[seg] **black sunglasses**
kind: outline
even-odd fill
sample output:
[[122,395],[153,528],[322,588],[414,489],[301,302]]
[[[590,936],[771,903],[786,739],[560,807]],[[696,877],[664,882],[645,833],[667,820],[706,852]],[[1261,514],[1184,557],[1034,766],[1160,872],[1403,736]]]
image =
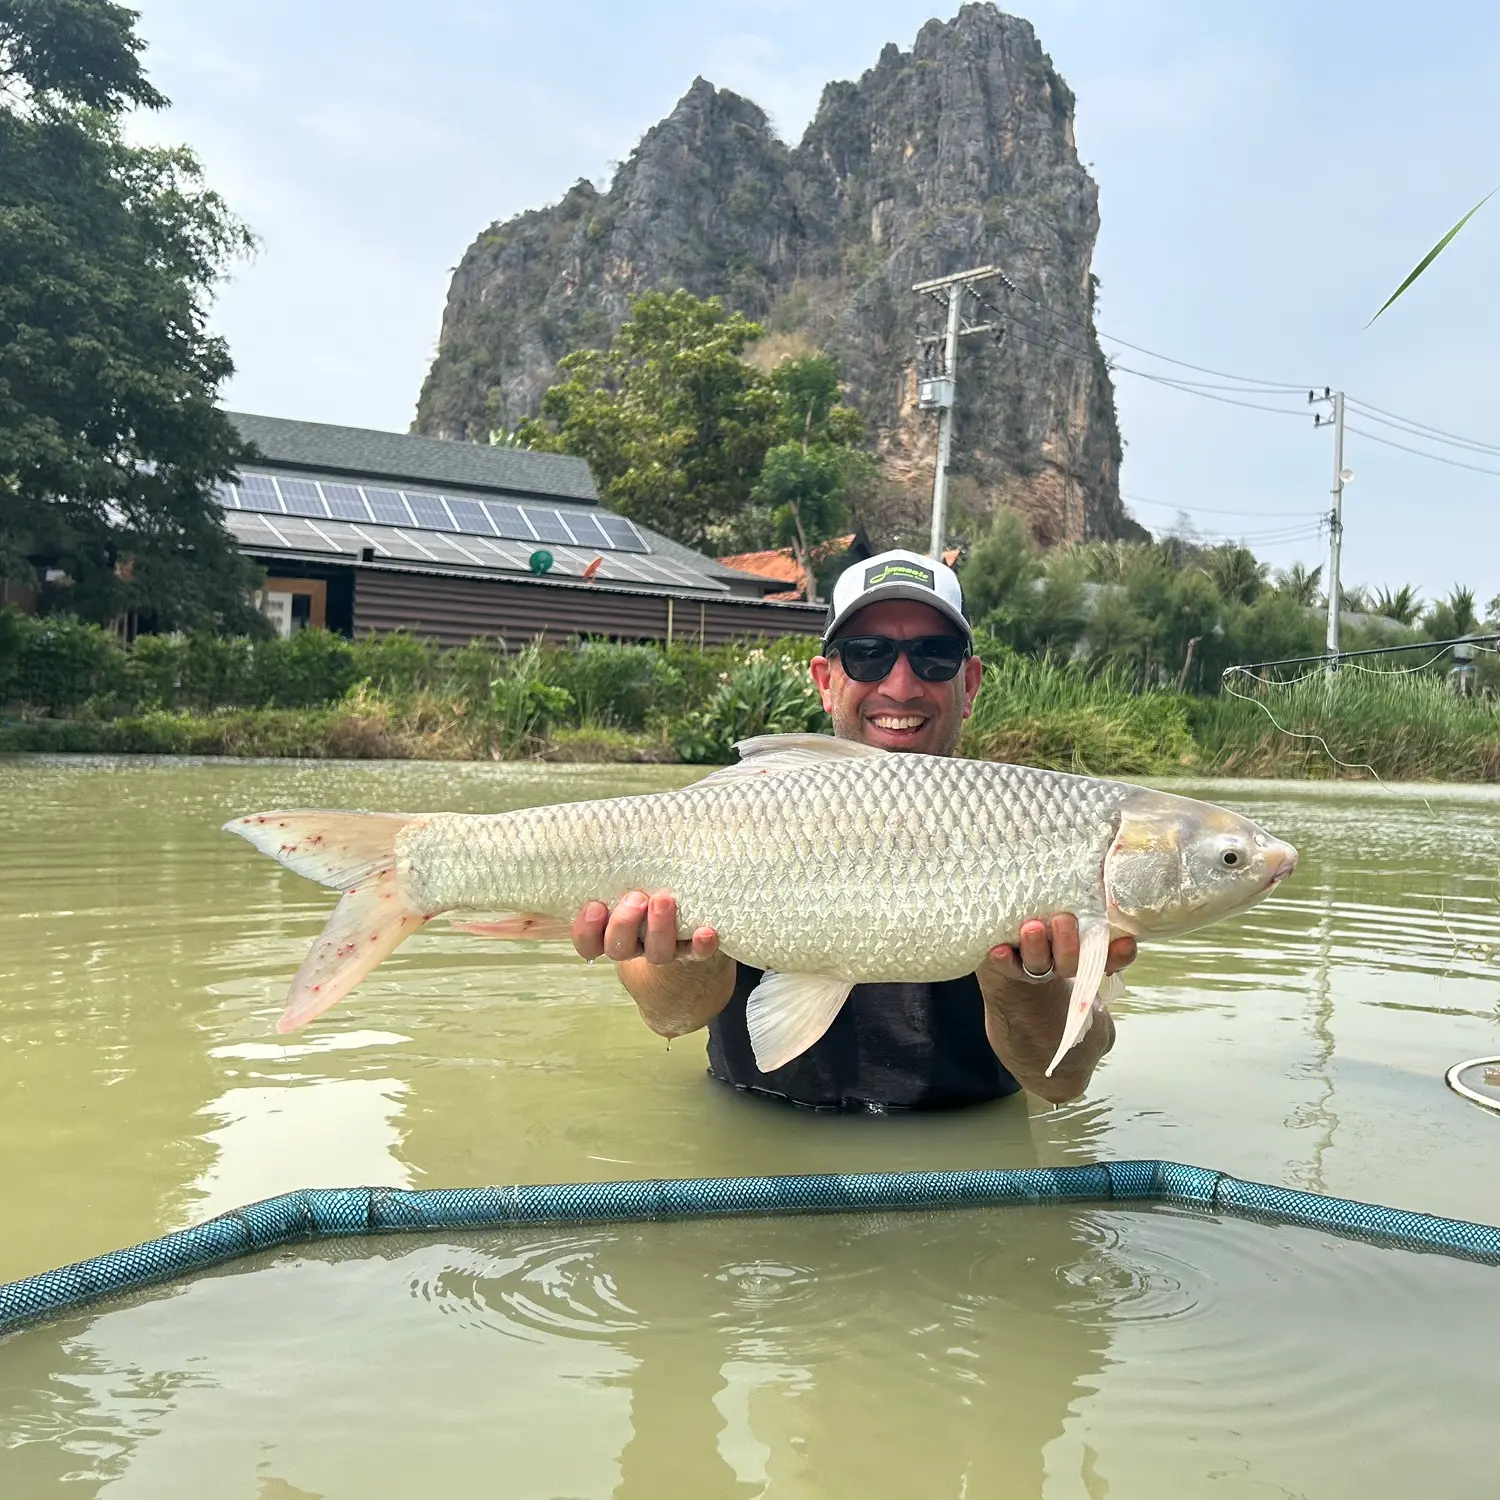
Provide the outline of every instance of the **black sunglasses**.
[[878,635],[842,637],[829,643],[825,650],[828,656],[839,655],[848,678],[861,683],[882,681],[894,668],[899,655],[905,654],[915,675],[925,682],[947,682],[954,678],[971,652],[969,641],[958,635],[932,635],[901,639]]

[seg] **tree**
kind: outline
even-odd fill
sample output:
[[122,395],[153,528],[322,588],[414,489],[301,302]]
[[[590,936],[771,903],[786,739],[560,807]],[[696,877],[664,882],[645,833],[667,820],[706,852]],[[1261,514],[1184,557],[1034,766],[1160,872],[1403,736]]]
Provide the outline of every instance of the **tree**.
[[42,601],[100,621],[132,608],[164,625],[254,628],[258,620],[247,599],[256,572],[240,554],[211,497],[214,482],[229,478],[248,450],[215,400],[232,367],[224,342],[205,331],[207,302],[226,263],[250,245],[248,233],[203,182],[189,150],[129,146],[120,134],[119,119],[131,106],[157,110],[168,102],[144,77],[133,12],[104,0],[0,0],[0,575],[31,581],[39,561],[57,566],[73,583],[66,591],[43,589]]
[[1377,593],[1371,606],[1373,612],[1395,621],[1404,626],[1410,626],[1416,623],[1422,612],[1422,602],[1417,590],[1412,584],[1405,584],[1394,592],[1383,586]]
[[1224,544],[1213,549],[1206,571],[1220,594],[1226,601],[1249,604],[1254,602],[1266,585],[1268,565],[1259,562],[1248,548],[1235,544]]
[[1321,564],[1310,571],[1300,562],[1296,562],[1291,568],[1277,572],[1275,586],[1277,591],[1290,597],[1295,603],[1309,608],[1317,606],[1320,601],[1319,591],[1322,574]]
[[771,371],[770,384],[781,405],[783,428],[789,438],[767,452],[751,500],[769,510],[772,531],[777,544],[790,545],[802,579],[801,592],[811,602],[818,602],[813,548],[839,534],[848,523],[850,494],[875,479],[875,461],[852,446],[863,432],[863,420],[855,410],[840,403],[838,362],[823,354],[783,361]]
[[655,291],[637,299],[607,350],[577,350],[559,363],[567,379],[544,393],[541,419],[529,419],[516,428],[519,440],[535,449],[574,453],[588,460],[605,500],[619,511],[690,545],[703,546],[713,527],[734,517],[748,502],[767,450],[779,440],[784,426],[784,408],[770,382],[740,357],[749,343],[761,335],[759,326],[737,313],[726,313],[719,298],[702,300],[681,289],[669,295]]
[[1446,599],[1434,603],[1423,616],[1422,627],[1429,638],[1435,640],[1451,639],[1477,632],[1480,624],[1475,594],[1472,589],[1455,586]]

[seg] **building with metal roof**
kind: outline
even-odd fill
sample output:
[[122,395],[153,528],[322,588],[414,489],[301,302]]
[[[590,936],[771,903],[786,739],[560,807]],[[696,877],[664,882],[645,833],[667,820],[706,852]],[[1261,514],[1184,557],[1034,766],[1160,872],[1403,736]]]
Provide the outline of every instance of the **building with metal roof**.
[[579,457],[235,413],[230,416],[257,453],[218,494],[228,526],[247,554],[268,570],[262,604],[284,631],[313,623],[351,635],[405,629],[449,645],[495,636],[518,645],[539,636],[554,641],[585,635],[631,640],[697,639],[709,645],[733,638],[819,633],[825,612],[819,607],[766,599],[786,584],[725,565],[602,507],[587,463]]

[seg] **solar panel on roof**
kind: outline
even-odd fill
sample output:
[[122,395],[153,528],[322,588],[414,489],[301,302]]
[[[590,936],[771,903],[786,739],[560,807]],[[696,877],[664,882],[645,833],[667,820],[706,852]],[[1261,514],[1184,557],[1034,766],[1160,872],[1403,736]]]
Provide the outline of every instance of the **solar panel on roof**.
[[353,485],[325,482],[321,485],[323,494],[333,518],[357,521],[368,521],[370,516],[359,488]]
[[446,498],[448,509],[461,532],[473,535],[489,536],[495,534],[483,507],[478,501],[447,496]]
[[588,512],[562,512],[568,525],[573,532],[580,545],[613,550],[615,545],[613,541],[599,524],[597,517]]
[[572,544],[573,536],[556,510],[527,506],[523,510],[540,540],[565,544]]
[[403,526],[411,524],[410,514],[399,492],[383,488],[364,486],[364,492],[373,520],[382,524]]
[[328,513],[323,501],[316,482],[293,478],[283,477],[277,481],[286,511],[290,515],[325,519]]
[[240,475],[238,486],[242,508],[264,512],[281,513],[282,507],[274,481],[270,476],[252,473]]
[[213,495],[214,500],[224,509],[239,509],[239,501],[237,493],[233,485],[223,483],[219,483],[214,486]]
[[597,517],[598,524],[620,550],[645,553],[648,549],[631,522],[626,518],[607,514]]
[[453,523],[440,497],[418,492],[402,491],[417,526],[440,531],[449,531],[453,529]]
[[484,505],[499,536],[515,540],[535,541],[535,534],[528,525],[519,506],[507,502],[487,501]]

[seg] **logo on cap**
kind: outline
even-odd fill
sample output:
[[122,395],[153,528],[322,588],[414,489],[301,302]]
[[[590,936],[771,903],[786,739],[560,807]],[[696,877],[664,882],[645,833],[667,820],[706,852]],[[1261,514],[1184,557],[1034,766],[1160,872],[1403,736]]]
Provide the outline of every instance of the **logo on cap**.
[[935,576],[932,570],[911,563],[897,561],[881,563],[866,570],[863,587],[867,590],[891,582],[910,582],[935,591]]

